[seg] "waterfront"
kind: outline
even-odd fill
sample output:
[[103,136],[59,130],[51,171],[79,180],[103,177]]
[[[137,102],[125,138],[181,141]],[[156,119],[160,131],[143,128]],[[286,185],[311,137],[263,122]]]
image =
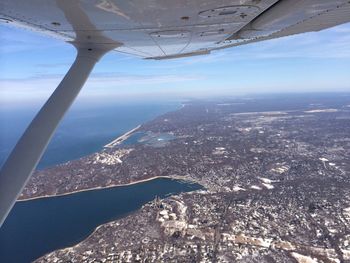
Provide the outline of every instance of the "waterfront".
[[126,216],[139,208],[144,204],[152,200],[157,196],[163,198],[172,194],[196,190],[202,188],[197,184],[186,183],[183,181],[174,180],[162,178],[126,186],[115,187],[106,189],[93,190],[57,197],[45,198],[21,202],[17,202],[14,208],[0,230],[0,262],[13,263],[29,262],[47,253],[56,249],[74,245],[85,238],[92,233],[95,228],[104,223]]
[[[0,231],[0,262],[28,262],[53,250],[75,244],[88,236],[95,228],[104,223],[127,215],[153,199],[157,196],[162,197],[175,193],[197,189],[199,185],[188,184],[163,178],[162,178],[126,186],[121,186],[104,189],[97,189],[55,197],[35,199],[17,203]],[[151,103],[104,105],[99,105],[92,108],[88,107],[73,107],[64,120],[55,135],[38,167],[40,169],[84,156],[99,150],[108,142],[126,132],[132,128],[168,111],[178,108],[178,103],[163,103]],[[4,111],[0,120],[4,128],[1,132],[0,141],[1,148],[0,161],[0,166],[26,126],[34,114],[34,110]]]
[[[55,134],[39,164],[37,169],[42,169],[72,160],[77,159],[101,150],[103,146],[109,143],[133,128],[153,119],[158,116],[170,111],[174,111],[180,107],[180,102],[167,102],[158,101],[154,102],[133,102],[125,103],[117,102],[113,104],[83,105],[75,105],[70,109],[55,133]],[[4,162],[12,149],[29,123],[35,115],[38,109],[34,108],[6,109],[0,108],[0,167]]]

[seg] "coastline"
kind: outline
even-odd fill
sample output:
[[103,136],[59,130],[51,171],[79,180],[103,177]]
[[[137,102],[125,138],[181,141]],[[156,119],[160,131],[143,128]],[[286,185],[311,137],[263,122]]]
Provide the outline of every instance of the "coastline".
[[139,129],[142,126],[140,125],[137,126],[129,131],[125,133],[109,143],[103,146],[103,148],[111,148],[115,146],[117,144],[123,143],[122,142],[130,137],[132,133]]
[[128,186],[136,184],[163,178],[177,180],[185,180],[194,183],[198,183],[186,177],[178,176],[154,176],[149,178],[148,178],[123,184],[117,184],[101,187],[97,187],[85,189],[78,190],[61,194],[53,195],[47,195],[29,198],[23,199],[19,199],[15,202],[22,202],[48,198],[59,197],[65,196],[82,192],[107,189],[111,188],[118,187]]
[[[46,196],[28,199],[20,200],[17,201],[29,201],[31,200],[43,198],[58,197],[67,195],[81,192],[97,190],[106,189],[116,187],[127,186],[145,182],[154,180],[162,178],[165,178],[175,180],[179,180],[186,181],[190,183],[199,183],[186,176],[181,176],[176,175],[172,176],[155,176],[145,179],[124,184],[115,185],[104,187],[99,187],[82,190],[77,191],[64,194],[60,195]],[[32,262],[36,262],[51,253],[58,250],[68,250],[75,247],[79,247],[81,244],[83,242],[89,238],[100,228],[105,225],[110,223],[122,219],[118,218],[107,222],[97,226],[92,230],[90,234],[88,234],[85,238],[70,246],[63,247],[46,253],[38,258],[37,258]],[[136,213],[139,209],[132,212],[131,213]],[[126,217],[130,215],[130,213],[128,214],[122,217]]]

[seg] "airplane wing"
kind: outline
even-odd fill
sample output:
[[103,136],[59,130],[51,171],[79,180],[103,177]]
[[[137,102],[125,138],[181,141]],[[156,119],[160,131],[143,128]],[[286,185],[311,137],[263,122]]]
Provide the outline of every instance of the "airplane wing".
[[0,171],[0,227],[4,221],[40,159],[61,119],[75,99],[97,61],[106,53],[112,50],[150,59],[166,59],[207,54],[214,50],[306,32],[316,31],[350,21],[350,0],[180,0],[36,0],[0,0],[0,23],[22,27],[58,38],[74,45],[77,49],[77,58],[57,88],[33,120],[17,144]]
[[116,45],[115,51],[131,54],[144,58],[164,59],[206,54],[214,50],[306,32],[317,31],[350,21],[350,2],[346,0],[211,0],[150,0],[146,1],[132,0],[30,0],[26,1],[18,0],[2,0],[0,5],[0,21],[54,36],[68,42],[88,43],[98,45]]

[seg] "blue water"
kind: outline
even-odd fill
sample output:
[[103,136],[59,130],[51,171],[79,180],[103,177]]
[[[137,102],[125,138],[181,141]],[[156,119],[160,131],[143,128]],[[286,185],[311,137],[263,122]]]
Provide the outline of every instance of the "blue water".
[[[128,131],[140,124],[144,123],[164,113],[178,109],[181,103],[175,102],[147,102],[143,103],[137,102],[121,103],[102,105],[83,105],[73,107],[68,113],[60,125],[37,168],[40,169],[84,156],[95,152],[101,150],[104,145]],[[38,109],[27,107],[26,108],[5,110],[0,108],[0,166],[4,163],[11,150],[27,126],[35,115]]]
[[[87,237],[97,226],[109,221],[122,217],[137,209],[157,196],[164,197],[171,194],[197,189],[201,186],[165,179],[158,179],[149,182],[128,186],[83,192],[65,196],[40,199],[22,202],[17,202],[4,224],[0,229],[0,262],[13,263],[29,262],[53,250],[73,245]],[[180,103],[147,102],[149,103],[122,103],[111,105],[82,105],[73,107],[61,123],[38,166],[39,169],[58,164],[90,154],[100,150],[104,145],[133,128],[158,116],[167,112],[175,110],[180,107]],[[14,109],[6,109],[0,108],[0,166],[4,163],[11,150],[38,110],[37,106]],[[134,144],[137,140],[128,142]]]
[[130,145],[139,143],[139,142],[143,137],[147,135],[147,133],[143,132],[136,132],[132,134],[127,138],[127,139],[122,142],[122,145]]
[[84,239],[98,226],[102,224],[118,218],[123,217],[139,208],[144,204],[152,200],[157,196],[162,198],[168,195],[200,189],[200,185],[186,183],[185,182],[161,178],[155,180],[128,186],[82,192],[64,196],[47,198],[21,202],[17,202],[4,224],[0,229],[0,262],[9,263],[27,263],[51,251],[64,247],[71,246]]

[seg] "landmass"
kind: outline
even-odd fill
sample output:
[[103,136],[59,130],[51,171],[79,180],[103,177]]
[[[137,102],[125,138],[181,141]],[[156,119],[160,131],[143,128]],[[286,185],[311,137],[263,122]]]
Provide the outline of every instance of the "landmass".
[[180,110],[168,113],[140,126],[135,132],[141,136],[135,144],[123,144],[123,139],[95,154],[41,171],[36,172],[21,195],[22,199],[65,194],[86,189],[127,184],[161,176],[190,180],[203,185],[206,189],[172,196],[162,200],[156,199],[129,216],[100,226],[85,240],[75,246],[55,251],[40,258],[35,262],[300,262],[350,262],[350,97],[348,93],[329,96],[303,96],[261,97],[188,102]]

